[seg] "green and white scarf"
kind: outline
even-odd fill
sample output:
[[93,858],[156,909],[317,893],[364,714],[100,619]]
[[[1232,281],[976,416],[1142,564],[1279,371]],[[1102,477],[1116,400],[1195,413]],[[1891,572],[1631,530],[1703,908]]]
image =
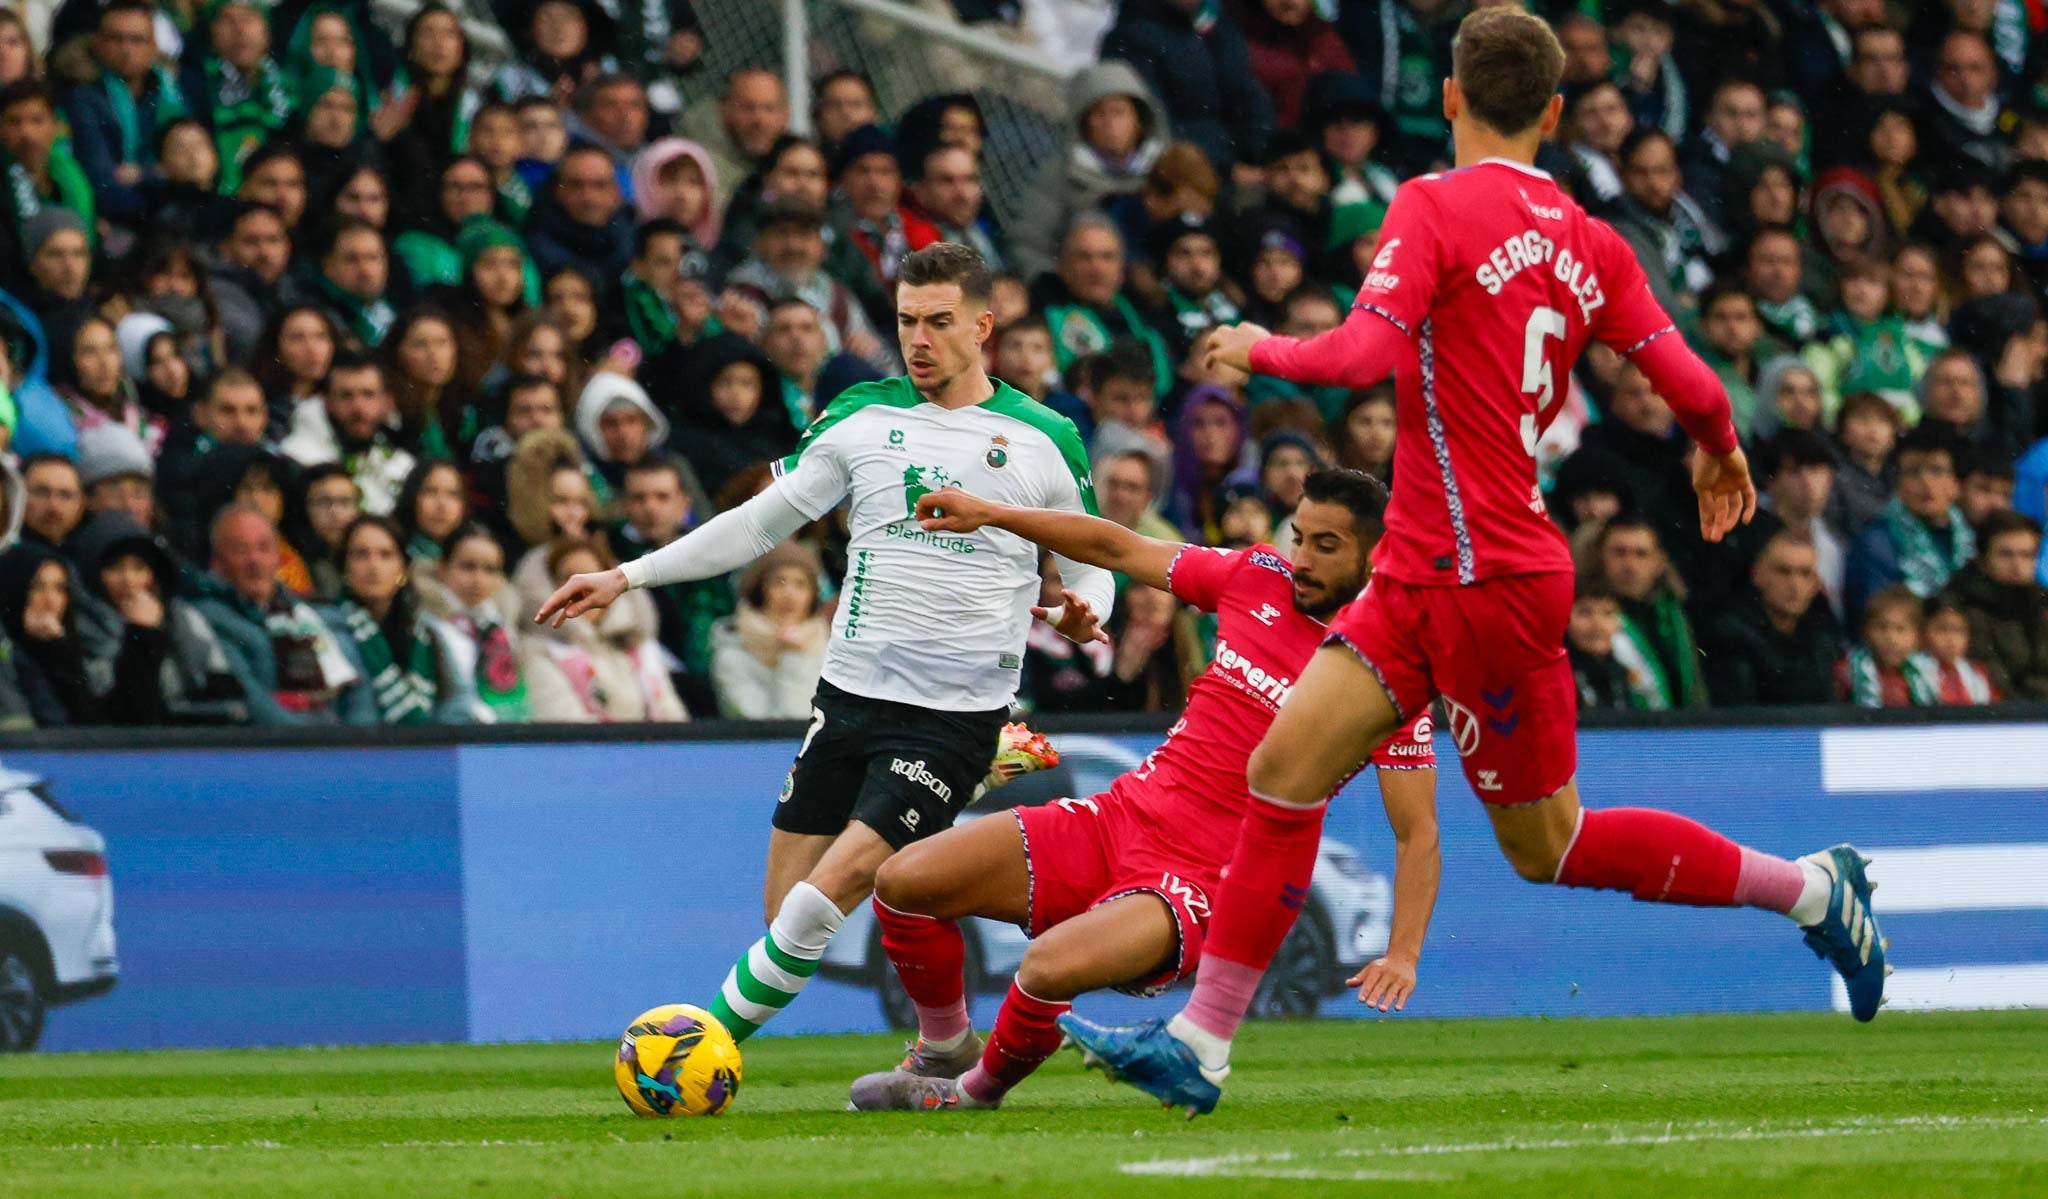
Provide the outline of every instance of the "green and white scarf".
[[316,281],[328,303],[344,320],[350,333],[370,349],[380,346],[395,322],[396,312],[392,305],[382,296],[366,301],[342,289],[322,274]]
[[[1692,706],[1704,700],[1703,685],[1696,668],[1696,646],[1679,601],[1667,595],[1652,602],[1652,621],[1657,637],[1624,610],[1619,630],[1613,644],[1613,655],[1626,671],[1633,709],[1660,711]],[[1669,671],[1655,647],[1660,641],[1675,647],[1677,672]]]
[[344,591],[341,607],[346,628],[353,639],[378,708],[381,724],[393,725],[429,723],[432,719],[437,691],[438,661],[430,636],[417,618],[412,619],[402,667],[382,627],[352,595]]
[[[1851,702],[1862,707],[1879,708],[1884,706],[1882,672],[1873,654],[1867,646],[1859,644],[1850,649],[1845,657]],[[1910,702],[1914,706],[1934,706],[1940,703],[1938,680],[1939,667],[1931,658],[1920,652],[1909,656],[1900,669],[1907,686]]]
[[520,227],[524,226],[533,204],[533,197],[530,187],[515,171],[496,186],[499,212],[509,224]]
[[85,228],[89,242],[95,242],[95,206],[91,184],[83,170],[69,152],[60,145],[51,148],[46,169],[56,196],[47,199],[38,191],[35,181],[25,165],[1,153],[0,161],[4,161],[8,205],[17,230],[51,203],[77,213]]
[[132,164],[140,163],[156,132],[172,121],[188,115],[178,83],[164,62],[160,61],[149,70],[157,91],[153,127],[146,133],[141,129],[140,114],[133,95],[125,82],[111,73],[103,73],[100,81],[120,133],[120,162]]
[[1782,304],[1758,298],[1756,306],[1763,321],[1772,331],[1782,332],[1800,345],[1812,340],[1821,333],[1821,317],[1818,309],[1806,296],[1796,294]]
[[1945,556],[1928,525],[1907,510],[1902,501],[1895,496],[1884,507],[1882,517],[1896,554],[1903,582],[1916,596],[1925,599],[1940,591],[1952,575],[1977,555],[1974,534],[1958,507],[1951,506],[1949,513],[1950,545]]
[[214,56],[205,63],[205,77],[210,94],[211,122],[220,164],[219,191],[231,195],[239,188],[243,164],[269,137],[283,130],[294,114],[293,93],[276,61],[266,56],[257,68],[256,79],[250,80],[233,66]]

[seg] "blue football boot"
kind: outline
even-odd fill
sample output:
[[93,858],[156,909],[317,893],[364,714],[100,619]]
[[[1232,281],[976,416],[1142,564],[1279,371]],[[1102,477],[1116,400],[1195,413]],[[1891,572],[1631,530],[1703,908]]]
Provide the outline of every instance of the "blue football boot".
[[1157,1098],[1165,1107],[1183,1109],[1189,1119],[1212,1112],[1221,1097],[1219,1082],[1228,1069],[1214,1074],[1204,1071],[1193,1049],[1169,1033],[1164,1019],[1126,1026],[1104,1026],[1068,1013],[1056,1019],[1067,1043],[1079,1049],[1086,1067],[1100,1070],[1112,1081],[1125,1082]]
[[1818,923],[1805,926],[1805,944],[1829,963],[1843,976],[1853,1017],[1861,1023],[1873,1020],[1883,1000],[1886,978],[1892,971],[1886,960],[1888,944],[1879,929],[1869,902],[1876,885],[1867,880],[1865,868],[1870,862],[1853,847],[1844,843],[1801,859],[1816,864],[1833,879],[1826,913]]

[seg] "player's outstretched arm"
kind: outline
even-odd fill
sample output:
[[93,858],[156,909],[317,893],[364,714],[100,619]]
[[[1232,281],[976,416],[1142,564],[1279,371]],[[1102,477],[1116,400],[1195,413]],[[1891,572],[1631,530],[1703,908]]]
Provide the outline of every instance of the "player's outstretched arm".
[[717,516],[691,532],[637,560],[607,571],[575,575],[563,583],[536,612],[536,623],[560,626],[565,620],[603,609],[629,589],[704,579],[726,574],[757,558],[803,526],[807,517],[780,493],[780,486],[772,486],[739,506]]
[[971,532],[990,525],[1008,531],[1068,559],[1127,575],[1139,583],[1164,590],[1168,588],[1168,570],[1183,545],[1141,536],[1112,521],[1084,513],[1003,505],[952,487],[920,497],[916,512],[921,525],[930,531]]
[[1311,386],[1340,386],[1361,390],[1378,384],[1396,368],[1412,340],[1407,332],[1382,313],[1364,308],[1354,308],[1339,327],[1306,340],[1273,334],[1250,323],[1220,328],[1211,335],[1205,361],[1213,369],[1219,366],[1281,378]]
[[1382,1011],[1402,1011],[1415,988],[1419,958],[1438,892],[1441,870],[1440,850],[1435,801],[1437,771],[1433,769],[1379,770],[1378,784],[1397,845],[1393,886],[1394,906],[1388,952],[1346,982],[1358,988],[1359,1001]]

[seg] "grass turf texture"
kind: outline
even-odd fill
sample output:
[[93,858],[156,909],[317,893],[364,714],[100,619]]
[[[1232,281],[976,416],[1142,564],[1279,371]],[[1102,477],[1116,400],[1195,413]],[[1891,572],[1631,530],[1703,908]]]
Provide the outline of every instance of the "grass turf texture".
[[894,1063],[897,1042],[879,1037],[759,1038],[745,1046],[746,1080],[733,1111],[716,1119],[649,1121],[629,1114],[608,1079],[614,1044],[86,1054],[0,1059],[0,1195],[725,1195],[954,1194],[1300,1195],[1305,1183],[1354,1182],[1430,1194],[1887,1195],[2048,1195],[2048,1013],[1889,1014],[1862,1028],[1842,1016],[1790,1015],[1669,1019],[1331,1022],[1253,1026],[1240,1040],[1239,1061],[1217,1115],[1191,1124],[1083,1071],[1063,1052],[997,1113],[844,1113],[850,1078]]

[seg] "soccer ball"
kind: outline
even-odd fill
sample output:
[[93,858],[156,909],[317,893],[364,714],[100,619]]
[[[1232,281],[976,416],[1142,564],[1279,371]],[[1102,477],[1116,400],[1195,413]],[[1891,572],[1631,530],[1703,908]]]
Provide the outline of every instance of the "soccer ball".
[[668,1004],[651,1009],[635,1019],[624,1033],[614,1064],[615,1082],[628,1107],[642,1117],[718,1115],[734,1100],[741,1081],[741,1054],[728,1030],[706,1010],[687,1004]]

